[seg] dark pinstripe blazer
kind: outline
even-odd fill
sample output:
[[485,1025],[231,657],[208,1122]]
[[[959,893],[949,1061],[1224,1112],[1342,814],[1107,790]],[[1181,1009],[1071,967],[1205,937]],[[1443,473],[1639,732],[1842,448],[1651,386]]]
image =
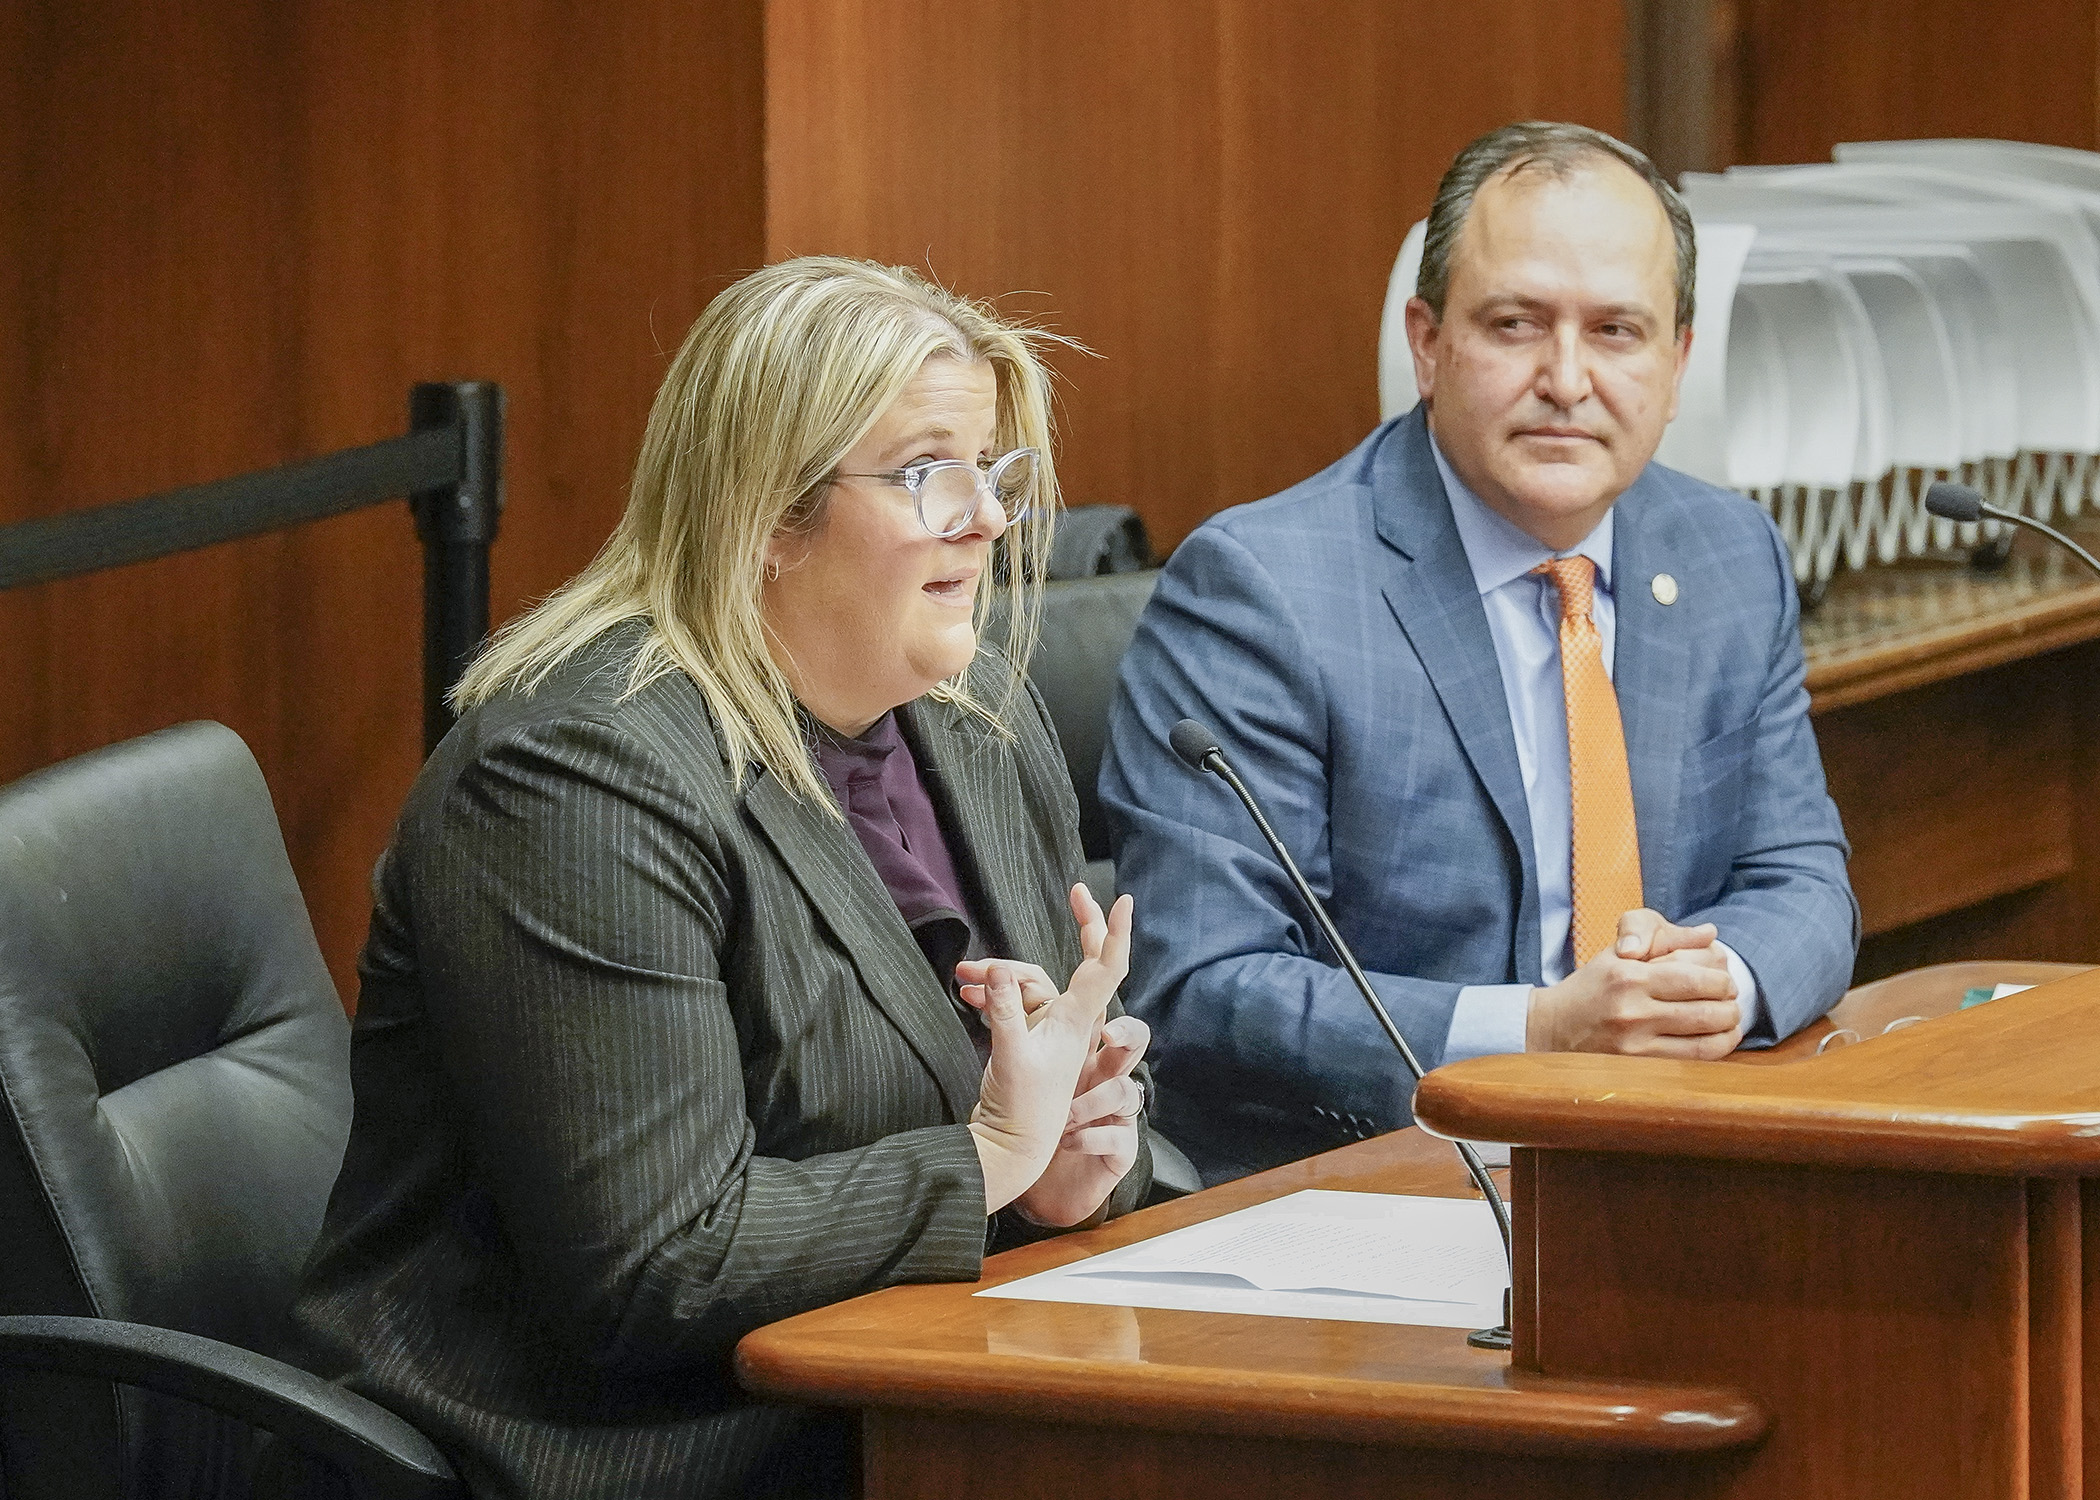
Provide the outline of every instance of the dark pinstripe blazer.
[[[734,1387],[729,1358],[738,1337],[763,1323],[897,1282],[974,1279],[988,1240],[981,1174],[965,1123],[979,1088],[978,1058],[947,996],[850,830],[759,772],[734,786],[700,693],[680,674],[620,700],[636,630],[612,631],[529,697],[506,696],[466,716],[421,772],[379,873],[353,1048],[356,1125],[294,1316],[311,1366],[402,1413],[449,1452],[478,1496],[638,1497],[827,1492],[851,1474],[852,1432],[838,1416],[751,1403]],[[1075,798],[1041,704],[1021,699],[1009,739],[946,705],[922,699],[899,713],[994,951],[1067,975],[1080,957],[1063,893],[1081,869]],[[1112,1198],[1112,1212],[1136,1205],[1150,1180],[1149,1150]]]

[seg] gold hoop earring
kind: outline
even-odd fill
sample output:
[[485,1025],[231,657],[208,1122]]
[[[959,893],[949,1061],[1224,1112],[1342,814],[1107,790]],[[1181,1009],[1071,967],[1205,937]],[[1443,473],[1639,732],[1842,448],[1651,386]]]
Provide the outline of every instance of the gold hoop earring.
[[777,582],[780,576],[781,570],[777,560],[768,560],[764,567],[763,573],[764,579],[767,583]]

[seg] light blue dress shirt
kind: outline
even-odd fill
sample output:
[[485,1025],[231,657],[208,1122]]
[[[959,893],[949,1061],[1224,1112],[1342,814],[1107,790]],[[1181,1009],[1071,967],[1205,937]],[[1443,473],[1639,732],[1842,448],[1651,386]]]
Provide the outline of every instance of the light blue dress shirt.
[[[1605,671],[1614,670],[1615,619],[1612,566],[1613,512],[1574,548],[1556,554],[1485,505],[1457,476],[1431,438],[1432,452],[1450,501],[1456,527],[1485,610],[1500,670],[1529,812],[1538,882],[1542,982],[1551,986],[1574,968],[1571,933],[1572,808],[1565,700],[1559,652],[1560,601],[1557,589],[1533,570],[1553,557],[1582,555],[1597,569],[1591,617],[1600,635]],[[1531,984],[1467,985],[1459,993],[1445,1044],[1442,1061],[1524,1050]],[[1755,1023],[1759,995],[1748,965],[1724,943],[1719,943],[1735,983],[1745,1032]]]

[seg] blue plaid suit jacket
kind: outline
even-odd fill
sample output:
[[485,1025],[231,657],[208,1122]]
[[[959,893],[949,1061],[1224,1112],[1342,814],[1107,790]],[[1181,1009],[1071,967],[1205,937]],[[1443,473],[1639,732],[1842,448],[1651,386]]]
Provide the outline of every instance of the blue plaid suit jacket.
[[[1115,835],[1119,885],[1137,898],[1132,1010],[1152,1024],[1160,1124],[1215,1179],[1408,1122],[1412,1085],[1227,787],[1177,760],[1166,736],[1185,715],[1208,724],[1266,808],[1425,1065],[1435,1067],[1463,984],[1539,981],[1538,885],[1520,769],[1492,639],[1418,409],[1379,428],[1338,464],[1277,496],[1215,515],[1174,552],[1123,663],[1100,785]],[[1625,725],[1647,903],[1680,922],[1714,921],[1759,978],[1766,1010],[1753,1044],[1769,1044],[1819,1017],[1844,991],[1857,949],[1859,914],[1844,871],[1848,851],[1809,723],[1797,600],[1783,545],[1772,523],[1746,499],[1652,464],[1615,504],[1615,682]],[[1675,604],[1660,605],[1648,585],[1665,571],[1680,584]]]

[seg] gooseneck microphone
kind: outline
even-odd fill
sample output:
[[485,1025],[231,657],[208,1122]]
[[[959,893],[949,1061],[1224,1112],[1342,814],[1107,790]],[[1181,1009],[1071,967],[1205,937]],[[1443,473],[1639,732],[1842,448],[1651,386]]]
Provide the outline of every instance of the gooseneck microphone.
[[1925,498],[1926,508],[1932,515],[1957,522],[1975,522],[1986,518],[2020,525],[2043,534],[2076,556],[2096,574],[2100,576],[2100,562],[2086,549],[2058,530],[2032,517],[2008,511],[1985,502],[1980,492],[1972,487],[1951,481],[1939,481],[1928,487]]
[[[1418,1084],[1424,1076],[1423,1068],[1369,981],[1363,969],[1252,794],[1224,756],[1212,732],[1196,720],[1183,718],[1168,735],[1172,749],[1190,768],[1219,776],[1235,793],[1286,872],[1292,884],[1387,1037]],[[1513,1237],[1508,1209],[1475,1149],[1465,1141],[1452,1141],[1473,1180],[1491,1206],[1511,1270],[1512,1291],[1505,1293],[1502,1325],[1468,1334],[1467,1342],[1474,1347],[1506,1350],[1512,1346],[1511,1309],[1514,1277]]]

